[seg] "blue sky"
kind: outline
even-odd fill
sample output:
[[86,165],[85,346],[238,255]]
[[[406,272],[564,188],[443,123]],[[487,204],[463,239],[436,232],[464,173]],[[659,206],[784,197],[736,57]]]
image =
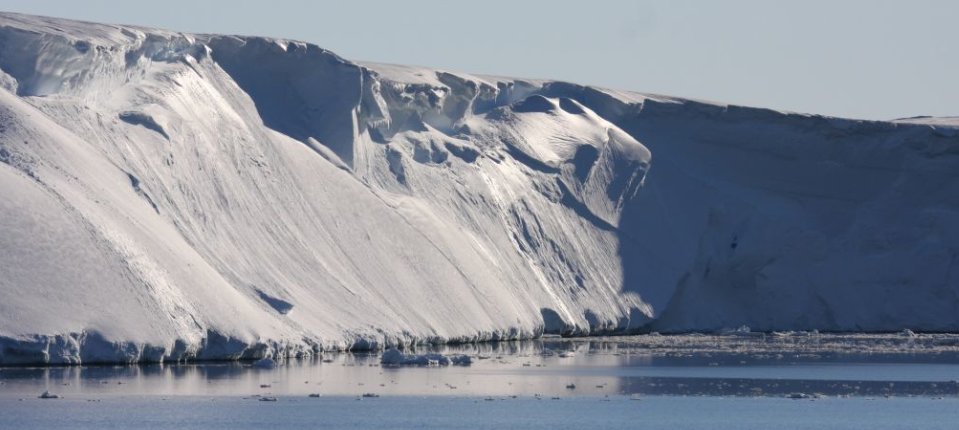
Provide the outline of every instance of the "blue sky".
[[1,10],[105,22],[135,24],[193,32],[250,34],[292,38],[313,42],[350,59],[431,66],[451,70],[534,78],[552,78],[608,87],[796,111],[869,119],[886,119],[916,115],[959,116],[959,1],[857,1],[751,1],[497,1],[396,1],[326,2],[281,0],[237,1],[168,0],[151,2],[127,1],[0,0]]

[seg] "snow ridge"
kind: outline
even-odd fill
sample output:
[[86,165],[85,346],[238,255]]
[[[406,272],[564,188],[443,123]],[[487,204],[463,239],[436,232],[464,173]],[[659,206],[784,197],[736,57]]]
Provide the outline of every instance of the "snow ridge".
[[760,330],[957,330],[959,298],[957,207],[959,136],[950,121],[863,122],[615,91],[560,82],[480,76],[404,66],[353,63],[312,44],[268,38],[191,34],[0,13],[0,283],[0,364],[170,361],[305,356],[327,349],[384,348],[424,342],[456,342],[528,338],[551,332],[566,335],[654,331],[709,331],[744,325]]

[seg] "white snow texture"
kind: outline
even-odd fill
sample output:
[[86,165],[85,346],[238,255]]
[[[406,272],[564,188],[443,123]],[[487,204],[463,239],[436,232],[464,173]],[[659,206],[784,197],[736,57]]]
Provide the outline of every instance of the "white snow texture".
[[531,338],[543,334],[710,331],[746,325],[755,330],[811,329],[841,331],[959,330],[959,122],[924,118],[885,122],[856,121],[623,92],[559,82],[476,76],[421,68],[350,62],[312,44],[268,38],[200,35],[0,13],[0,323],[0,364],[126,362],[305,356],[329,349],[402,347],[413,343]]

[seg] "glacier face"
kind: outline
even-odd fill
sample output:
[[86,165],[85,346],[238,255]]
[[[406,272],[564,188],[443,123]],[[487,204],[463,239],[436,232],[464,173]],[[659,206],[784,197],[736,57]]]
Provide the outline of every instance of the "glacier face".
[[0,13],[0,289],[0,363],[123,362],[306,355],[328,348],[374,348],[412,343],[526,338],[544,333],[591,334],[633,331],[704,331],[746,325],[758,330],[957,330],[959,219],[959,124],[949,120],[854,121],[608,90],[557,82],[478,76],[402,66],[352,63],[312,44],[267,38],[200,35]]

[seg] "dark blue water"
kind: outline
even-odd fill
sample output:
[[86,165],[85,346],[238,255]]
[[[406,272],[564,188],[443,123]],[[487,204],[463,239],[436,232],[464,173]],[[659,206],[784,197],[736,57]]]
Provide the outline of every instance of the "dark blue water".
[[98,403],[77,399],[13,402],[1,399],[2,416],[0,428],[9,429],[274,429],[374,429],[620,429],[669,428],[674,430],[731,428],[746,429],[955,429],[959,419],[959,403],[956,399],[904,398],[879,399],[851,398],[809,401],[779,398],[650,396],[637,401],[621,397],[609,399],[584,396],[555,400],[526,397],[487,401],[479,398],[439,396],[395,396],[356,400],[350,397],[280,397],[277,402],[263,402],[235,397],[178,397],[162,400],[151,396],[130,398],[107,398]]

